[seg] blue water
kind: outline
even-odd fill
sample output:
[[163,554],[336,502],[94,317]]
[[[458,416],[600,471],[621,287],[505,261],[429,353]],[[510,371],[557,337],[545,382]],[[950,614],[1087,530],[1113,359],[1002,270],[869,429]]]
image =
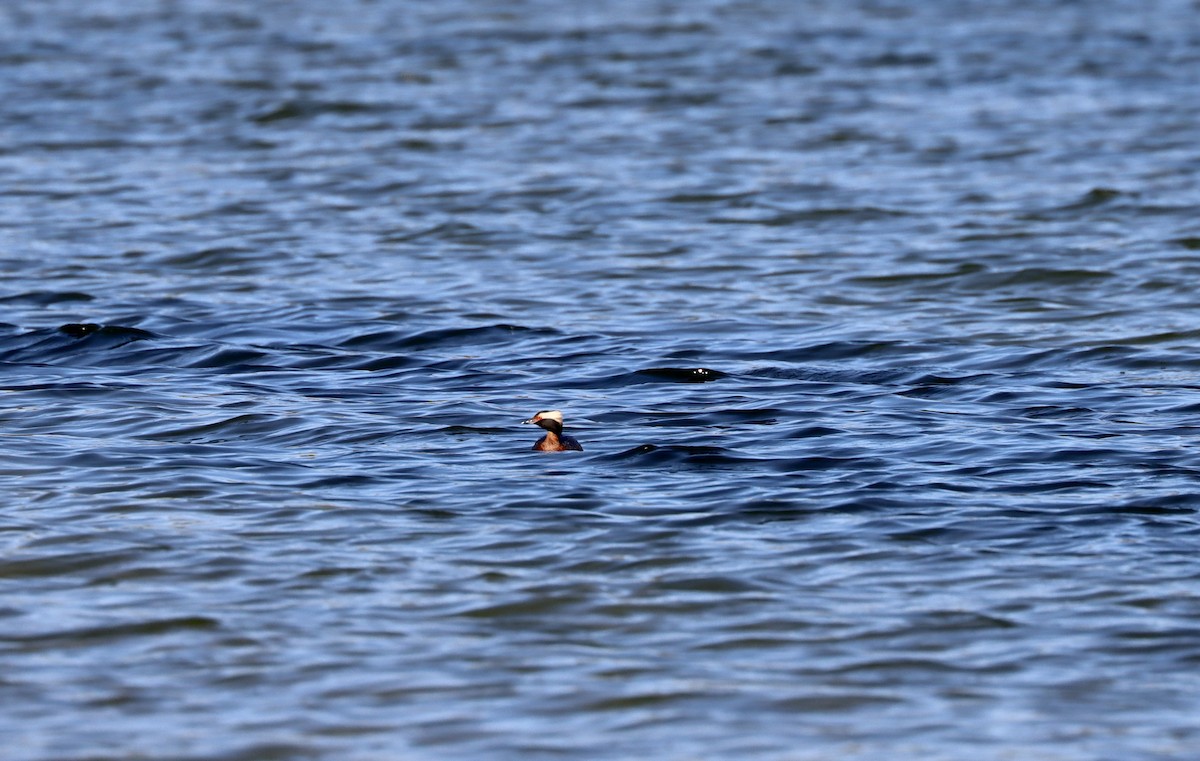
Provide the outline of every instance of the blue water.
[[[14,2],[0,9],[0,610],[0,756],[4,761],[605,758],[949,761],[1191,759],[1200,751],[1200,353],[1200,150],[1200,13],[1193,2],[768,2],[280,2]],[[535,454],[538,430],[519,421],[557,407],[584,453]]]

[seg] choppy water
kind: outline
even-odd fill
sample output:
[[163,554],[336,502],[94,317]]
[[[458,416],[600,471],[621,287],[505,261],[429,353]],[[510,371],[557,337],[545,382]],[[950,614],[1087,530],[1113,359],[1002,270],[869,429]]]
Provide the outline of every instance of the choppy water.
[[[1200,746],[1200,351],[1200,185],[1200,12],[1193,2],[687,2],[57,2],[11,2],[0,11],[0,474],[0,735],[4,760],[123,759],[661,758],[1078,760],[1195,758]],[[541,456],[528,450],[540,431],[516,423],[543,407],[562,407],[585,453]]]

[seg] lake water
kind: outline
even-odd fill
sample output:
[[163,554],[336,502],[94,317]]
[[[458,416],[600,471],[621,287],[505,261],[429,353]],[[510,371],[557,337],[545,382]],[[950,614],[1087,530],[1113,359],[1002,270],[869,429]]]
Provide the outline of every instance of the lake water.
[[[197,2],[23,0],[0,8],[0,702],[3,761],[350,759],[728,759],[937,761],[1195,759],[1200,748],[1200,7],[1184,0],[801,1]],[[519,421],[558,407],[584,453],[532,453],[539,430]]]

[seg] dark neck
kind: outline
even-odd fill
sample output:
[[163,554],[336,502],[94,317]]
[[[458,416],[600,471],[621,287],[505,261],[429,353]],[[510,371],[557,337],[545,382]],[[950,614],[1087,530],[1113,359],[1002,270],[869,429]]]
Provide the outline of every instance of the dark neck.
[[546,430],[550,433],[556,436],[560,435],[562,432],[562,424],[557,421],[550,419],[542,419],[537,422],[538,426]]

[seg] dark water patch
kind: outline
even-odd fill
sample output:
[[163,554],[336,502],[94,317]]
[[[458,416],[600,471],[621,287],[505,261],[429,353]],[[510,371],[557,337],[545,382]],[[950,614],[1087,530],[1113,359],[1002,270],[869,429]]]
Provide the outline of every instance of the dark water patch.
[[811,713],[826,713],[837,715],[863,709],[900,704],[904,702],[904,698],[894,695],[883,695],[866,692],[848,692],[848,694],[836,695],[830,694],[781,698],[774,702],[772,707],[782,711],[793,712],[803,715]]
[[370,484],[377,479],[371,476],[353,475],[339,475],[319,479],[302,484],[303,488],[318,489],[346,487],[358,486]]
[[940,386],[944,387],[966,385],[982,385],[994,381],[996,376],[990,373],[972,373],[957,376],[937,373],[925,373],[913,379],[913,383],[922,386],[929,386],[933,387]]
[[55,330],[39,329],[16,335],[7,336],[0,340],[0,361],[37,363],[63,361],[97,352],[106,352],[121,348],[132,343],[156,338],[155,333],[137,328],[91,323],[69,323]]
[[488,326],[463,328],[438,329],[413,333],[398,328],[356,336],[341,342],[342,347],[357,349],[369,349],[377,351],[390,351],[436,349],[467,346],[485,346],[498,343],[510,343],[522,339],[551,337],[559,335],[556,330],[544,328],[533,328],[510,324],[500,324]]
[[716,409],[711,410],[704,416],[708,425],[723,428],[747,425],[764,426],[771,426],[795,415],[792,411],[781,408],[752,408]]
[[879,287],[890,287],[907,288],[932,284],[986,271],[987,267],[979,263],[965,263],[959,265],[950,271],[916,272],[908,273],[891,273],[884,275],[865,275],[848,278],[847,283],[857,285],[863,285]]
[[1139,202],[1140,193],[1106,188],[1094,188],[1077,201],[1060,206],[1029,212],[1019,215],[1019,219],[1030,222],[1050,222],[1078,218],[1090,219],[1097,222],[1104,221],[1123,215],[1135,215],[1140,217],[1171,216],[1186,213],[1185,209],[1172,205]]
[[637,457],[657,451],[659,447],[658,445],[646,443],[623,451],[618,454],[613,456],[616,459],[627,459],[633,457]]
[[[420,364],[419,360],[405,356],[388,356],[364,360],[357,364],[350,365],[351,369],[373,372],[382,372],[413,367]],[[307,364],[300,364],[301,367],[321,368],[338,366],[344,362],[344,358],[332,355],[327,357],[307,360]]]
[[93,295],[85,293],[68,291],[30,291],[10,296],[0,297],[0,304],[11,303],[26,303],[41,306],[48,306],[66,303],[88,302],[96,299]]
[[101,343],[100,339],[107,339],[104,343],[109,349],[135,341],[146,340],[155,337],[153,333],[137,328],[87,323],[85,324],[67,324],[60,327],[59,332],[74,338],[80,339],[92,337],[94,340],[88,344]]
[[40,645],[52,645],[58,647],[85,646],[99,640],[124,639],[132,637],[157,636],[177,632],[208,631],[217,629],[221,626],[217,619],[204,616],[191,616],[178,618],[157,619],[140,622],[89,627],[64,631],[45,632],[34,635],[0,635],[0,641],[36,643]]
[[1189,348],[1200,341],[1200,330],[1196,329],[1189,330],[1178,330],[1135,335],[1119,339],[1109,339],[1105,342],[1110,345],[1139,346],[1166,343],[1185,343]]
[[837,435],[846,432],[841,429],[817,425],[800,428],[790,431],[787,435],[788,438],[800,439],[811,438],[817,438],[827,436]]
[[[787,227],[803,225],[817,225],[823,223],[866,223],[908,216],[903,210],[866,207],[828,207],[793,211],[751,210],[735,215],[729,214],[713,217],[707,220],[710,224],[723,225],[757,225],[769,227]],[[825,137],[824,142],[842,143],[851,138],[840,133]]]
[[1086,208],[1104,205],[1115,199],[1137,194],[1131,194],[1117,189],[1104,187],[1097,187],[1090,190],[1078,201],[1063,207],[1065,209]]
[[809,471],[843,471],[849,473],[856,473],[874,471],[884,471],[888,463],[882,459],[866,457],[836,457],[815,455],[795,458],[774,458],[768,463],[771,469],[784,473],[793,473]]
[[220,420],[202,424],[156,431],[142,437],[160,441],[180,441],[192,443],[218,443],[232,440],[264,437],[281,430],[297,425],[297,421],[274,418],[266,414],[245,413],[231,416]]
[[911,620],[910,624],[914,632],[936,631],[956,631],[975,632],[999,629],[1013,629],[1022,625],[1010,618],[990,615],[971,611],[951,610],[921,612]]
[[706,368],[687,368],[655,367],[638,370],[624,377],[634,378],[634,382],[651,382],[660,381],[678,383],[705,383],[723,379],[727,375],[719,371]]
[[[909,378],[916,372],[924,372],[923,370],[908,368],[900,368],[889,370],[870,368],[839,368],[826,366],[812,367],[757,367],[747,372],[747,376],[781,380],[794,380],[815,383],[881,385],[891,385],[900,383]],[[777,357],[780,352],[770,353],[777,359],[787,359],[794,361],[795,354],[790,350]]]
[[[762,351],[748,352],[739,355],[743,359],[756,359],[809,364],[820,362],[865,358],[881,360],[897,357],[910,356],[923,353],[924,347],[899,341],[854,339],[822,342],[800,346]],[[888,373],[877,368],[859,369],[864,373]],[[753,371],[758,374],[772,372],[765,367]],[[818,372],[822,370],[789,370],[798,373]],[[830,368],[823,371],[837,373],[838,369]]]
[[[163,263],[186,269],[202,269],[225,268],[227,274],[245,273],[250,275],[260,271],[256,265],[261,261],[270,259],[278,254],[241,246],[215,246],[163,256]],[[253,218],[267,214],[267,209],[263,204],[250,201],[240,200],[206,207],[180,218],[185,222],[191,222],[242,217]]]
[[1066,269],[1056,269],[1040,267],[1029,267],[1010,271],[998,271],[981,272],[967,279],[964,283],[968,287],[984,291],[1006,288],[1048,286],[1069,286],[1087,284],[1116,277],[1115,273],[1103,270],[1094,270],[1070,268]]
[[[1200,489],[1188,492],[1182,492],[1126,501],[1116,504],[1085,508],[1084,513],[1096,513],[1106,515],[1116,515],[1121,514],[1151,516],[1193,515],[1200,511]],[[1188,474],[1191,480],[1200,480],[1200,473],[1193,471]]]
[[288,761],[292,759],[320,759],[324,753],[320,747],[314,747],[315,743],[262,742],[258,743],[240,744],[236,749],[195,758],[181,757],[179,761]]
[[385,114],[395,106],[391,104],[376,103],[348,100],[293,99],[265,108],[251,116],[250,120],[256,124],[265,126],[284,121],[315,119],[325,115],[342,116],[356,116],[364,114]]
[[967,375],[959,377],[931,373],[922,375],[912,380],[913,386],[895,392],[901,396],[928,399],[959,397],[963,394],[963,385],[974,386],[982,385],[995,377],[990,374]]
[[269,352],[247,348],[218,346],[207,348],[200,352],[200,356],[190,361],[187,366],[192,368],[219,370],[223,372],[250,372],[270,368],[269,362],[270,356]]
[[727,204],[753,198],[756,194],[752,192],[690,192],[688,193],[675,193],[662,199],[665,203],[682,204]]
[[[255,265],[270,257],[268,253],[242,246],[219,246],[184,252],[158,258],[161,264],[182,268],[215,271],[253,272],[253,269],[246,269],[246,265]],[[226,205],[219,208],[220,215],[238,213],[257,213],[241,206],[233,205]]]
[[469,222],[453,221],[413,230],[394,231],[381,238],[381,242],[386,244],[399,243],[411,243],[423,241],[443,241],[482,246],[490,243],[496,237],[496,233]]
[[[1190,402],[1175,406],[1170,407],[1166,410],[1173,414],[1188,415],[1200,413],[1200,401],[1195,402]],[[1194,390],[1200,391],[1200,387]]]
[[889,52],[860,61],[861,66],[886,68],[899,67],[922,67],[935,65],[939,62],[936,55],[929,53],[911,53]]
[[1030,480],[1014,483],[999,485],[993,488],[997,492],[1013,494],[1034,494],[1063,493],[1082,494],[1088,491],[1109,490],[1115,486],[1111,482],[1078,478],[1046,481]]
[[1021,410],[1018,414],[1024,417],[1035,419],[1069,419],[1083,417],[1093,417],[1097,411],[1087,408],[1051,405],[1036,405]]
[[68,576],[129,562],[140,558],[142,553],[129,550],[121,552],[112,551],[74,552],[67,555],[61,555],[23,559],[17,558],[0,561],[0,578],[19,579],[61,576]]
[[1155,369],[1171,367],[1182,368],[1196,368],[1200,363],[1200,356],[1195,356],[1190,352],[1183,355],[1171,352],[1152,352],[1140,347],[1136,342],[1095,346],[1095,345],[1064,352],[1060,357],[1074,363],[1087,363],[1127,370],[1144,369]]
[[732,466],[751,465],[756,461],[752,458],[739,457],[723,447],[708,445],[665,445],[643,444],[611,456],[611,459],[632,461],[640,465]]

